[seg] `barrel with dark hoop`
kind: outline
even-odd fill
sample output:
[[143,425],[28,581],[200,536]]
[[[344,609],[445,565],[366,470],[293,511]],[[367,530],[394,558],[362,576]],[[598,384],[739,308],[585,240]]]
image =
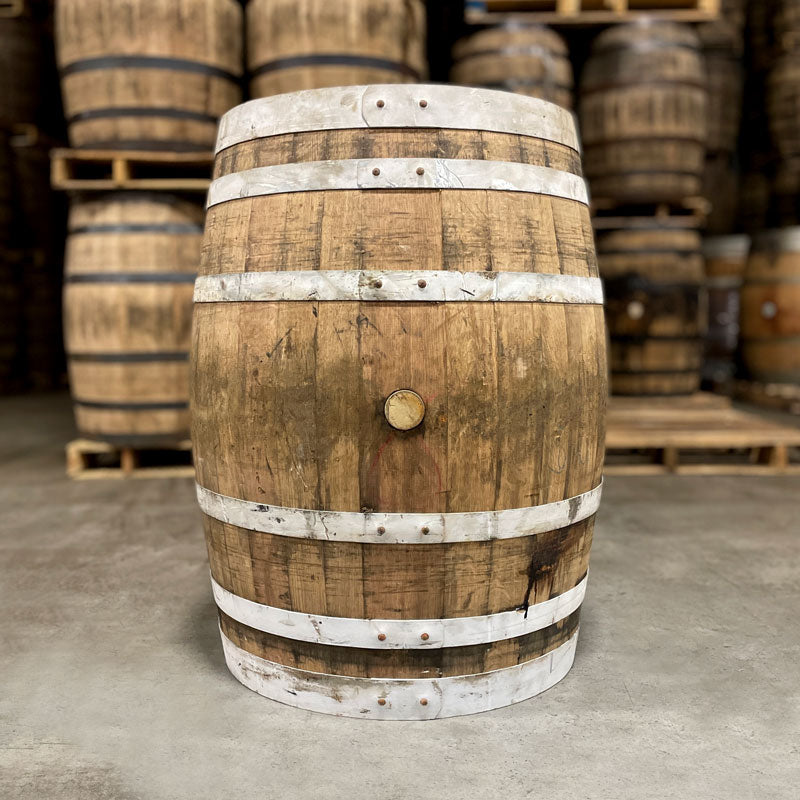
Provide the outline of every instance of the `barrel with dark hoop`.
[[791,227],[764,232],[754,238],[745,273],[741,296],[741,343],[742,359],[750,377],[762,382],[800,384],[800,227]]
[[422,0],[288,0],[250,0],[247,7],[248,63],[251,97],[264,97],[298,90],[371,83],[417,82],[427,77],[426,42],[426,9]]
[[706,75],[698,39],[690,27],[674,23],[644,20],[633,24],[614,26],[598,36],[582,72],[580,87],[580,114],[586,172],[594,197],[623,202],[672,202],[698,194],[701,187],[707,135],[707,102]]
[[572,664],[601,480],[606,381],[602,296],[572,114],[547,102],[502,92],[443,86],[382,85],[309,91],[252,101],[222,119],[200,273],[196,284],[192,374],[193,446],[214,591],[227,665],[243,684],[268,697],[309,710],[361,718],[424,719],[474,713],[526,699],[559,681]]
[[611,382],[612,393],[628,395],[665,395],[690,394],[699,388],[706,320],[706,309],[701,241],[698,231],[653,219],[645,227],[641,218],[629,221],[622,220],[615,229],[597,230],[598,258],[606,292],[607,320],[610,338]]
[[202,207],[167,194],[120,193],[72,202],[67,246],[64,303],[69,372],[77,425],[83,435],[123,446],[142,446],[174,443],[188,437],[188,370],[192,288],[199,261],[203,219]]
[[137,0],[127,3],[122,14],[114,0],[61,0],[56,6],[56,44],[69,137],[73,146],[154,150],[205,151],[212,149],[217,122],[222,113],[241,101],[242,61],[242,8],[235,0],[184,0],[181,4],[167,0]]

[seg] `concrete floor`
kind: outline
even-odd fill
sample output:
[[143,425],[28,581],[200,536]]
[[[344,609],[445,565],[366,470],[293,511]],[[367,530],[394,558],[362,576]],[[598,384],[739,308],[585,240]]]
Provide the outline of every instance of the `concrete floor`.
[[236,798],[415,800],[422,798],[657,800],[696,798],[797,800],[800,782],[800,478],[609,478],[599,518],[576,665],[564,681],[537,699],[485,715],[424,723],[383,723],[333,718],[295,710],[261,698],[235,682],[224,666],[211,598],[202,533],[190,481],[71,482],[64,477],[63,444],[72,435],[68,400],[64,397],[0,400],[0,601],[0,797],[24,800],[194,800]]

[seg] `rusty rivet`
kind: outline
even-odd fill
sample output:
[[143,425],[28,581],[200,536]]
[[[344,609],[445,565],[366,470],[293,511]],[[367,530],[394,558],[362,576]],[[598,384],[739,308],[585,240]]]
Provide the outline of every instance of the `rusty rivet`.
[[423,535],[427,535],[431,532],[430,531],[429,527],[426,526],[422,528],[421,531]]
[[375,176],[379,176],[380,174],[380,169],[376,167],[372,170],[372,174]]
[[425,171],[423,167],[418,167],[416,171],[417,174],[419,175],[423,175]]
[[381,526],[380,525],[377,529],[377,533],[380,535],[382,535],[386,533],[385,527]]
[[378,705],[382,706],[386,705],[386,701],[385,698],[379,698],[377,702],[378,702]]
[[420,107],[425,108],[426,108],[428,104],[427,100],[422,99],[419,102]]
[[417,283],[418,287],[423,289],[427,286],[427,282],[426,281],[421,279]]
[[422,633],[420,637],[423,641],[427,641],[429,638],[429,634],[427,633]]
[[377,289],[381,289],[383,285],[381,280],[377,280],[373,282],[373,287]]
[[383,633],[379,633],[377,638],[378,638],[379,641],[385,641],[386,639],[386,635]]
[[421,698],[420,700],[420,704],[423,706],[427,706],[428,702],[427,698]]
[[378,100],[376,103],[376,104],[378,108],[382,108],[386,105],[385,104],[384,100]]

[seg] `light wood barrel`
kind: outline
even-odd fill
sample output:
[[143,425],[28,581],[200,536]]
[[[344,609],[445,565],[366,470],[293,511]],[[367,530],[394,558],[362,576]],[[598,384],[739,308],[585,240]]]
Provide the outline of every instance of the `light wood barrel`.
[[194,150],[212,150],[218,117],[241,100],[242,54],[242,7],[234,0],[129,0],[121,12],[117,0],[60,0],[56,7],[56,43],[70,142],[77,147]]
[[751,377],[762,382],[800,384],[800,226],[766,232],[755,238],[747,265],[741,297],[741,342],[743,362]]
[[602,469],[606,374],[602,300],[576,134],[570,112],[543,101],[504,92],[448,86],[384,85],[320,90],[250,102],[223,117],[195,302],[191,420],[198,488],[227,664],[239,681],[267,697],[314,711],[365,718],[424,719],[473,713],[523,700],[560,681],[572,663]]
[[426,35],[426,9],[422,0],[304,0],[250,0],[247,8],[248,64],[251,97],[262,97],[299,90],[369,83],[394,83],[418,81],[427,77]]
[[676,201],[700,192],[705,152],[707,103],[706,75],[697,37],[689,27],[665,22],[644,22],[610,28],[598,36],[582,73],[580,111],[586,173],[594,196],[624,202],[649,202]]
[[654,219],[638,218],[629,220],[618,229],[597,232],[598,259],[606,293],[606,315],[610,338],[611,384],[612,393],[622,395],[676,395],[692,393],[699,388],[706,317],[702,287],[704,278],[700,235],[697,231]]
[[750,237],[746,235],[710,236],[703,240],[703,254],[705,261],[706,288],[708,301],[708,329],[706,337],[705,356],[703,375],[705,379],[717,384],[723,384],[733,378],[735,373],[735,356],[738,349],[740,293],[744,271],[750,246]]
[[458,84],[507,90],[547,100],[568,108],[573,106],[573,73],[566,44],[562,37],[551,29],[537,25],[513,25],[509,24],[482,30],[457,43],[453,50],[454,64],[451,71],[451,81]]
[[203,209],[198,205],[167,194],[119,193],[73,202],[70,211],[65,270],[64,323],[70,381],[77,425],[82,435],[127,447],[144,447],[186,439],[189,426],[188,397],[188,369],[193,283],[199,262],[202,237]]

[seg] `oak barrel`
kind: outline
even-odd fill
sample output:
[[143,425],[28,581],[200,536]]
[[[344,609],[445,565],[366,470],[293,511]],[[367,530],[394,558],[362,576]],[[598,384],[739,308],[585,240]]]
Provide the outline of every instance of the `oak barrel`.
[[646,202],[677,201],[700,192],[707,132],[707,104],[706,75],[698,38],[691,28],[679,24],[647,21],[615,26],[598,35],[582,73],[580,88],[580,113],[586,173],[594,196],[624,202]]
[[479,31],[458,42],[453,49],[454,64],[451,71],[451,81],[458,84],[507,90],[547,100],[568,108],[573,106],[573,74],[566,43],[558,33],[544,26],[512,24],[508,23]]
[[127,447],[141,447],[173,443],[187,438],[189,425],[188,396],[188,366],[192,304],[192,287],[199,263],[203,220],[203,207],[167,194],[124,192],[74,201],[70,209],[65,269],[64,324],[70,382],[77,426],[82,435]]
[[703,377],[714,384],[723,384],[732,379],[735,373],[735,357],[738,349],[740,293],[744,271],[750,246],[750,237],[742,234],[734,235],[706,237],[703,241],[703,254],[705,262],[706,287],[708,302],[708,320]]
[[394,83],[419,81],[427,76],[426,41],[426,9],[423,0],[295,0],[250,0],[247,9],[247,47],[251,97],[262,97],[299,90],[369,83]]
[[745,273],[741,296],[741,348],[744,365],[752,378],[765,382],[800,384],[800,227],[790,227],[766,232],[754,238]]
[[8,128],[21,123],[33,124],[41,115],[40,105],[43,86],[44,45],[39,27],[35,18],[22,6],[21,13],[7,17],[0,7],[0,127]]
[[677,223],[655,218],[630,218],[612,230],[597,230],[597,253],[606,295],[606,314],[610,338],[611,388],[613,395],[676,395],[693,393],[699,387],[706,319],[703,289],[704,277],[700,235],[698,231],[684,226],[678,217]]
[[61,0],[56,6],[56,43],[69,136],[73,146],[141,149],[212,150],[218,116],[241,101],[242,53],[242,8],[236,0],[128,0],[122,12],[116,0]]
[[526,699],[561,680],[572,662],[601,480],[606,381],[602,299],[576,133],[570,112],[546,102],[505,92],[447,86],[381,85],[309,91],[250,102],[223,117],[195,300],[192,381],[192,430],[198,486],[226,662],[241,683],[268,697],[307,709],[362,718],[419,719],[474,713]]

